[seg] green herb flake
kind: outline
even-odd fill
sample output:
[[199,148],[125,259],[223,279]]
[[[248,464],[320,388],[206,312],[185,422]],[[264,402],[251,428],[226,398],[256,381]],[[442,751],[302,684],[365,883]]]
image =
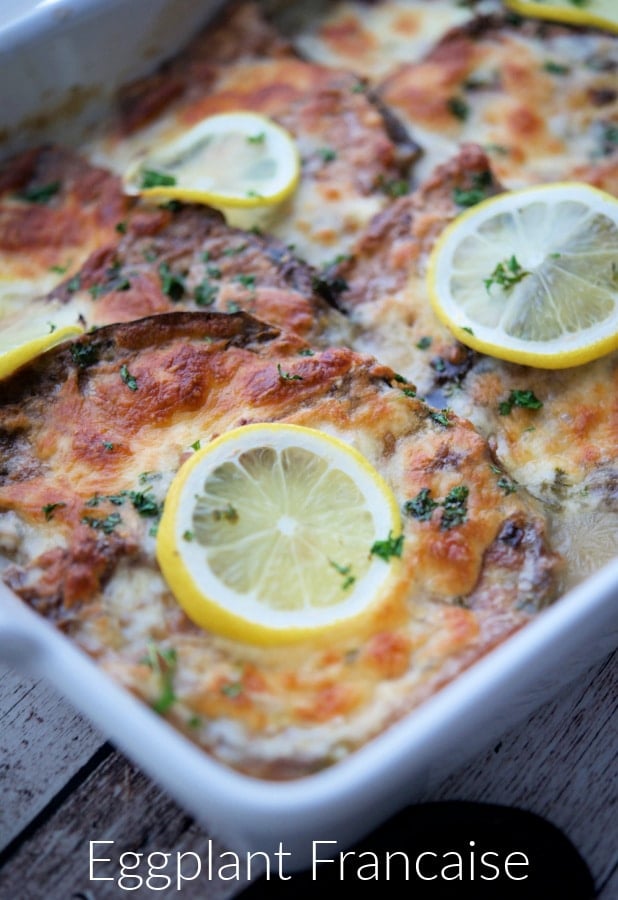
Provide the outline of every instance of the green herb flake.
[[443,410],[441,411],[430,411],[429,416],[433,421],[445,427],[450,427],[451,423],[448,417],[448,410]]
[[414,498],[405,502],[404,507],[404,512],[408,515],[421,521],[427,521],[431,518],[433,511],[441,504],[431,498],[431,489],[427,488],[422,488]]
[[264,143],[266,136],[265,132],[261,132],[254,135],[247,136],[247,143],[255,145],[259,145]]
[[309,348],[304,348],[298,351],[298,355],[304,357],[310,357],[315,355],[314,351]]
[[215,302],[218,292],[218,287],[212,284],[208,279],[204,279],[195,289],[195,303],[199,306],[210,306]]
[[302,381],[303,377],[297,374],[293,374],[286,372],[282,369],[281,364],[277,364],[277,369],[279,377],[282,381],[290,382],[291,381]]
[[120,221],[115,225],[115,229],[117,233],[122,234],[126,234],[127,230],[127,222],[125,221]]
[[98,349],[96,345],[87,343],[75,343],[70,346],[70,351],[73,362],[78,368],[85,368],[98,362]]
[[426,350],[431,346],[433,338],[429,336],[422,336],[415,346],[421,350]]
[[240,305],[234,301],[228,301],[227,306],[227,313],[232,314],[238,313],[241,309]]
[[256,279],[255,275],[247,274],[240,274],[235,276],[234,280],[250,290],[254,290],[255,286]]
[[237,255],[243,252],[248,247],[248,243],[243,243],[235,246],[235,247],[228,248],[224,250],[222,255],[227,256],[232,256]]
[[77,274],[67,282],[66,288],[70,293],[74,293],[80,290],[81,286],[81,278],[79,274]]
[[148,645],[147,655],[139,661],[150,668],[155,674],[158,680],[159,696],[152,702],[152,708],[160,714],[165,714],[177,700],[174,689],[174,680],[178,665],[177,651],[173,648],[161,648],[151,641]]
[[155,170],[148,169],[143,171],[142,175],[141,188],[144,189],[148,189],[158,187],[167,187],[176,185],[176,179],[173,175]]
[[196,729],[201,727],[202,721],[200,717],[196,715],[192,715],[187,722],[187,727],[191,729]]
[[188,542],[189,542],[193,541],[194,537],[194,533],[190,530],[185,530],[182,535],[184,540]]
[[517,487],[515,483],[506,476],[501,476],[497,483],[498,487],[504,491],[506,495],[517,492]]
[[115,446],[113,442],[107,441],[103,441],[103,446],[106,451],[110,452],[114,450]]
[[197,451],[201,449],[201,441],[202,440],[198,439],[189,446],[195,451]]
[[546,60],[543,65],[543,69],[546,73],[562,76],[569,74],[570,68],[553,60]]
[[220,268],[216,266],[212,265],[207,265],[207,273],[210,278],[218,279],[221,278],[222,273]]
[[81,519],[82,523],[87,525],[96,530],[101,530],[104,534],[108,535],[113,532],[117,525],[121,523],[122,519],[119,513],[114,512],[104,518],[100,518],[85,516]]
[[51,521],[54,517],[54,513],[56,509],[64,507],[67,505],[65,502],[57,502],[53,503],[46,504],[42,507],[42,511],[45,517],[45,521],[47,522]]
[[472,337],[474,334],[474,332],[472,328],[468,326],[462,326],[462,331],[463,331],[471,335]]
[[61,185],[61,181],[55,181],[43,185],[30,187],[25,189],[17,195],[20,199],[30,203],[41,204],[46,204],[59,192]]
[[147,488],[146,491],[129,491],[127,495],[138,514],[143,517],[160,517],[162,510],[162,506],[150,492],[151,488]]
[[62,275],[66,273],[69,267],[68,265],[63,266],[61,265],[51,265],[49,271],[57,274]]
[[464,484],[451,489],[442,503],[443,511],[440,523],[440,531],[448,530],[464,523],[467,519],[467,502],[469,494],[469,489]]
[[447,108],[452,115],[461,121],[466,121],[469,116],[470,108],[467,102],[462,97],[454,96],[447,100]]
[[379,186],[386,195],[392,198],[398,198],[408,194],[409,192],[409,182],[403,179],[395,179],[387,180],[381,179]]
[[138,384],[136,378],[132,375],[130,373],[126,364],[123,364],[120,369],[120,377],[123,383],[132,391],[138,391]]
[[510,414],[513,408],[517,407],[526,409],[537,410],[543,407],[543,402],[538,399],[532,390],[518,390],[516,389],[511,391],[508,399],[499,403],[499,413],[504,416]]
[[368,85],[364,82],[359,81],[353,85],[351,89],[352,93],[359,94],[365,93],[368,89]]
[[170,297],[172,301],[176,302],[182,299],[186,290],[184,279],[181,275],[172,271],[167,263],[164,262],[159,265],[159,274],[161,281],[161,288],[164,294]]
[[351,565],[341,565],[330,559],[329,563],[344,579],[341,585],[342,590],[347,590],[356,582],[356,577],[351,574]]
[[401,389],[403,394],[407,397],[411,398],[415,398],[417,397],[417,393],[415,389],[413,388],[408,387],[404,387]]
[[337,159],[337,152],[333,149],[329,147],[323,147],[318,150],[318,153],[324,163],[329,163]]
[[243,686],[241,682],[237,681],[238,682],[229,682],[221,686],[220,691],[224,695],[230,698],[236,698],[242,694],[243,690]]
[[404,538],[403,533],[394,539],[392,531],[390,531],[387,539],[374,542],[370,550],[370,553],[379,557],[387,562],[392,556],[400,558],[402,554]]
[[484,280],[484,285],[489,293],[493,285],[497,284],[506,292],[510,290],[525,277],[532,274],[523,268],[515,256],[514,254],[509,259],[498,263],[489,277]]

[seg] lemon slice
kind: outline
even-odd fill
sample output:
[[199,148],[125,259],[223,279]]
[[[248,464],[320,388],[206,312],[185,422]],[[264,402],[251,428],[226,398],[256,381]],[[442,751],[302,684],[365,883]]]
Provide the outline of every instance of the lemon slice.
[[434,247],[428,266],[428,286],[434,310],[462,342],[475,349],[509,361],[544,368],[561,368],[582,364],[618,348],[618,202],[612,196],[582,183],[558,183],[506,193],[481,203],[454,220]]
[[83,327],[67,321],[75,318],[75,310],[65,309],[58,310],[48,309],[45,318],[37,318],[26,321],[20,321],[5,325],[0,330],[0,378],[5,378],[26,363],[60,343],[84,332]]
[[284,424],[260,424],[234,429],[200,450],[180,469],[167,495],[157,540],[157,557],[166,581],[189,617],[201,627],[245,642],[263,644],[285,643],[309,637],[361,617],[396,584],[403,541],[399,508],[389,487],[363,456],[344,442],[314,429]]
[[171,199],[208,204],[217,208],[250,208],[278,204],[291,194],[297,186],[300,173],[300,160],[295,142],[288,132],[266,117],[250,112],[234,112],[217,115],[204,119],[177,138],[159,147],[132,167],[125,177],[125,184],[130,192],[157,199]]
[[618,5],[615,0],[505,0],[505,4],[521,15],[549,20],[602,28],[618,32]]

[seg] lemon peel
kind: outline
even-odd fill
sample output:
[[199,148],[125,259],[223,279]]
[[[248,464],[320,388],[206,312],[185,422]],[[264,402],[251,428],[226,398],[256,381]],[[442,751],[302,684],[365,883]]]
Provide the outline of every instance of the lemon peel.
[[618,7],[615,0],[581,0],[577,2],[573,0],[504,0],[505,5],[520,15],[565,23],[597,27],[618,33]]

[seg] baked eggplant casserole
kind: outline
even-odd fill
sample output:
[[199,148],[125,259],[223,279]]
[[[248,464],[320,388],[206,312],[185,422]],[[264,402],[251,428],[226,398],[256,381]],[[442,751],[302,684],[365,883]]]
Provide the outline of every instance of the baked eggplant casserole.
[[236,3],[162,68],[121,90],[115,115],[82,147],[36,146],[0,164],[0,546],[3,580],[22,600],[68,635],[110,675],[218,760],[261,779],[289,779],[307,775],[344,758],[421,703],[618,552],[618,49],[617,22],[582,19],[548,22],[496,2],[445,0],[344,1],[301,9]]

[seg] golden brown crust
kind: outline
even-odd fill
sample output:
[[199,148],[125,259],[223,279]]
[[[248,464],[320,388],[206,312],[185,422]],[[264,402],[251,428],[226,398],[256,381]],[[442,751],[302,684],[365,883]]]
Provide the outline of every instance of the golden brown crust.
[[[148,697],[153,685],[137,664],[150,638],[179,649],[178,690],[180,707],[213,721],[234,722],[246,736],[238,747],[231,738],[217,749],[205,733],[203,743],[244,770],[281,775],[280,758],[306,771],[324,763],[337,742],[335,723],[344,718],[351,746],[360,743],[526,621],[532,610],[556,593],[556,559],[546,545],[543,521],[523,493],[506,495],[499,485],[488,446],[467,422],[435,411],[404,391],[391,370],[342,347],[300,356],[306,345],[240,313],[235,315],[178,313],[105,328],[46,354],[3,383],[0,398],[1,459],[0,504],[6,515],[17,515],[25,531],[7,580],[25,599],[66,626],[83,646],[140,695]],[[466,492],[464,513],[449,523],[445,508],[436,506],[427,517],[405,512],[404,566],[407,583],[362,631],[319,645],[264,650],[221,640],[189,625],[157,574],[147,533],[152,520],[141,516],[130,499],[145,471],[151,491],[162,491],[197,437],[205,441],[241,423],[282,420],[334,431],[359,449],[390,483],[402,508],[424,491],[441,504],[453,489]],[[145,570],[154,581],[162,607],[155,624],[137,612],[126,631],[127,577]],[[303,763],[286,741],[291,727],[318,741]],[[237,702],[221,690],[240,660],[244,658],[242,698]],[[27,538],[31,531],[53,534],[54,546],[37,556]],[[386,679],[396,685],[392,700],[379,699],[379,685]],[[136,379],[132,390],[121,371]],[[281,371],[300,377],[293,381],[281,377]],[[249,750],[248,734],[258,742]]]

